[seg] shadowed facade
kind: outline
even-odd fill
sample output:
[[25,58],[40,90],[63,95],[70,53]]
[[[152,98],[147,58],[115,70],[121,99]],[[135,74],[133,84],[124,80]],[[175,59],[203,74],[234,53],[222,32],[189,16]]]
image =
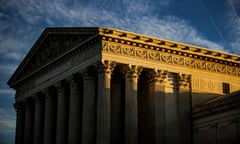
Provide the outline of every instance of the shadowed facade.
[[7,83],[16,90],[16,102],[14,106],[17,113],[16,144],[56,144],[134,144],[143,144],[147,143],[160,144],[186,144],[194,142],[192,119],[192,108],[212,98],[226,95],[240,89],[240,57],[236,55],[220,52],[186,44],[147,36],[111,28],[46,28],[10,79]]

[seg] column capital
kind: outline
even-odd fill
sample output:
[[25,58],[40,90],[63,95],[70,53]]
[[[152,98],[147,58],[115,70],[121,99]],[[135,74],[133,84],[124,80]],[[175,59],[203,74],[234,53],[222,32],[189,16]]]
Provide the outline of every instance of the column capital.
[[45,101],[48,102],[52,102],[54,97],[54,91],[55,87],[53,86],[51,87],[45,88],[42,92],[45,96]]
[[66,88],[67,84],[67,80],[65,79],[61,80],[57,82],[57,87],[58,89],[62,89]]
[[190,86],[191,79],[191,75],[190,74],[186,74],[180,73],[178,79],[179,77],[179,87],[185,88],[189,88]]
[[141,73],[143,69],[143,67],[134,65],[129,65],[131,64],[127,65],[126,65],[122,67],[121,68],[122,73],[124,74],[126,78],[137,78],[138,80],[140,73],[141,75]]
[[18,111],[23,109],[24,107],[24,102],[22,101],[18,101],[20,102],[16,102],[14,105],[15,110]]
[[69,78],[69,83],[71,88],[76,89],[77,89],[80,81],[80,74],[78,73],[74,73],[76,74],[72,74]]
[[162,83],[166,82],[168,77],[168,71],[166,70],[155,69],[151,71],[151,73],[152,81]]
[[91,67],[86,67],[81,70],[80,72],[83,77],[84,80],[91,80],[95,79],[96,69],[94,66],[89,66]]
[[96,63],[95,67],[96,66],[98,70],[99,75],[100,74],[110,74],[111,75],[116,65],[116,64],[117,63],[113,62],[107,60],[106,60]]
[[35,103],[42,103],[43,101],[43,94],[44,93],[40,92],[36,94],[35,94],[33,98]]
[[33,98],[32,97],[28,97],[24,99],[26,100],[24,102],[25,108],[31,108],[33,105]]

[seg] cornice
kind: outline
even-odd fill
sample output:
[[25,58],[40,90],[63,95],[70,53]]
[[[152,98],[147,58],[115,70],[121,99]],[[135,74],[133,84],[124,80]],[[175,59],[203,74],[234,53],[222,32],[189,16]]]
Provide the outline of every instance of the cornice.
[[195,46],[188,44],[163,39],[144,35],[126,31],[116,29],[112,28],[99,28],[99,33],[102,37],[103,40],[111,41],[114,42],[133,46],[145,49],[150,49],[156,51],[171,53],[176,55],[180,55],[186,57],[190,57],[194,59],[199,59],[227,65],[240,67],[240,56],[233,54],[228,53],[215,50],[211,50],[206,48]]
[[[183,61],[185,66],[191,66],[193,65],[191,60],[197,60],[194,66],[200,69],[214,69],[211,71],[219,71],[228,74],[228,71],[232,71],[232,75],[240,76],[240,57],[237,55],[227,53],[219,51],[211,50],[205,48],[168,40],[143,35],[121,30],[110,28],[99,28],[95,27],[87,28],[80,28],[46,28],[27,55],[14,73],[8,82],[10,87],[14,87],[18,83],[31,77],[34,75],[39,74],[53,68],[56,65],[63,62],[78,51],[80,47],[84,46],[94,39],[98,39],[100,36],[101,40],[102,40],[116,44],[125,46],[130,47],[134,47],[136,51],[136,55],[140,55],[140,57],[144,57],[146,51],[149,57],[147,58],[157,60],[159,56],[159,60],[168,63],[170,59],[175,64],[183,65],[182,64]],[[56,55],[50,59],[47,57],[48,60],[43,63],[35,68],[30,70],[30,72],[24,75],[25,71],[23,70],[29,69],[28,64],[33,60],[41,46],[42,43],[45,42],[47,37],[56,34],[64,35],[66,34],[81,35],[87,38],[81,42],[77,41],[72,45],[66,47],[71,47],[65,51]],[[199,61],[204,62],[210,61],[208,66],[203,63],[198,63]],[[220,70],[218,70],[218,66],[213,66],[214,63],[220,64]],[[129,49],[125,49],[127,54]],[[206,68],[202,68],[203,64]],[[160,53],[161,54],[166,54],[160,56]],[[47,47],[43,47],[45,48],[51,49]],[[229,66],[231,68],[228,70]],[[184,60],[181,58],[185,58]]]

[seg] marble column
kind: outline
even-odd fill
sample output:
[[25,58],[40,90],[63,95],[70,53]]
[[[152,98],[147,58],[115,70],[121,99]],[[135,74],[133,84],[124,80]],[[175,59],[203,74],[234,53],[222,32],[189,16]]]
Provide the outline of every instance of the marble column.
[[17,116],[16,114],[17,118],[16,116],[16,133],[15,140],[15,144],[23,144],[24,132],[24,116],[25,118],[24,113],[24,103],[22,102],[17,102],[14,104],[14,108],[16,109]]
[[33,101],[31,97],[27,98],[26,97],[25,106],[25,115],[24,130],[24,144],[32,144],[33,142],[33,126],[34,122],[33,115]]
[[179,125],[178,106],[178,87],[177,89],[178,81],[178,75],[175,73],[168,73],[168,78],[166,83],[165,92],[166,96],[165,97],[165,118],[166,126],[166,143],[169,144],[178,144],[180,143],[179,136]]
[[138,97],[137,91],[138,79],[140,74],[142,70],[142,67],[137,66],[133,65],[129,65],[123,68],[125,75],[125,144],[134,144],[138,143],[138,114],[137,95]]
[[43,122],[44,118],[43,111],[44,113],[43,104],[43,95],[40,93],[38,93],[34,98],[35,103],[34,116],[34,130],[33,135],[34,133],[33,139],[33,143],[36,144],[42,144],[43,142]]
[[66,144],[68,141],[67,136],[68,138],[68,100],[67,98],[69,94],[68,95],[69,90],[68,88],[68,84],[66,80],[62,80],[57,83],[58,94],[57,92],[57,117],[56,134],[56,143],[59,144]]
[[178,93],[178,109],[179,123],[179,127],[180,143],[189,144],[191,143],[191,75],[183,74],[179,74],[178,85],[179,92]]
[[120,71],[119,67],[115,67],[113,74],[111,78],[111,143],[114,144],[123,144],[124,142],[124,99],[125,91],[124,93],[125,85],[125,80],[123,75]]
[[149,143],[154,144],[154,102],[153,85],[152,76],[150,71],[146,71],[146,70],[142,72],[138,82],[138,144],[144,144]]
[[69,119],[68,138],[68,144],[79,144],[81,143],[82,125],[82,84],[80,83],[81,79],[79,75],[77,74],[75,74],[71,76],[70,85],[70,91],[69,110]]
[[83,84],[83,108],[82,135],[82,144],[95,144],[96,142],[96,102],[96,92],[95,88],[96,86],[96,82],[93,69],[89,68],[88,68],[84,71]]
[[111,77],[111,143],[114,144],[123,144],[124,142],[124,106],[125,88],[125,81],[124,76],[120,71],[120,67],[115,67],[114,71]]
[[115,63],[112,63],[108,61],[104,61],[104,62],[98,64],[98,88],[97,107],[97,144],[110,144],[111,139],[110,135],[111,115],[111,99],[110,95],[111,83],[111,75],[113,70],[115,66]]
[[166,131],[165,124],[165,105],[166,107],[165,99],[167,91],[166,92],[167,75],[168,71],[156,69],[152,71],[153,73],[152,72],[154,86],[153,87],[154,103],[154,134],[155,144],[162,144],[166,143],[166,140],[165,135],[166,137],[165,129]]
[[56,110],[55,105],[56,89],[54,87],[50,87],[45,90],[45,104],[44,121],[44,144],[54,144],[55,142],[55,135],[56,121],[55,114],[56,114],[55,110]]

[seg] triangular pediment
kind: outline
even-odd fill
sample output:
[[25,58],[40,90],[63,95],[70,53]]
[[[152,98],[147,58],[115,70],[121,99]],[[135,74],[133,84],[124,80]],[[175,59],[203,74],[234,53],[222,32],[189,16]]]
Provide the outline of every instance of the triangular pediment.
[[98,34],[98,28],[46,28],[39,38],[33,46],[22,62],[16,70],[8,82],[8,83],[11,87],[18,81],[26,77],[32,73],[38,70],[42,67],[70,50],[77,45],[81,44],[83,42],[87,39],[93,36]]

